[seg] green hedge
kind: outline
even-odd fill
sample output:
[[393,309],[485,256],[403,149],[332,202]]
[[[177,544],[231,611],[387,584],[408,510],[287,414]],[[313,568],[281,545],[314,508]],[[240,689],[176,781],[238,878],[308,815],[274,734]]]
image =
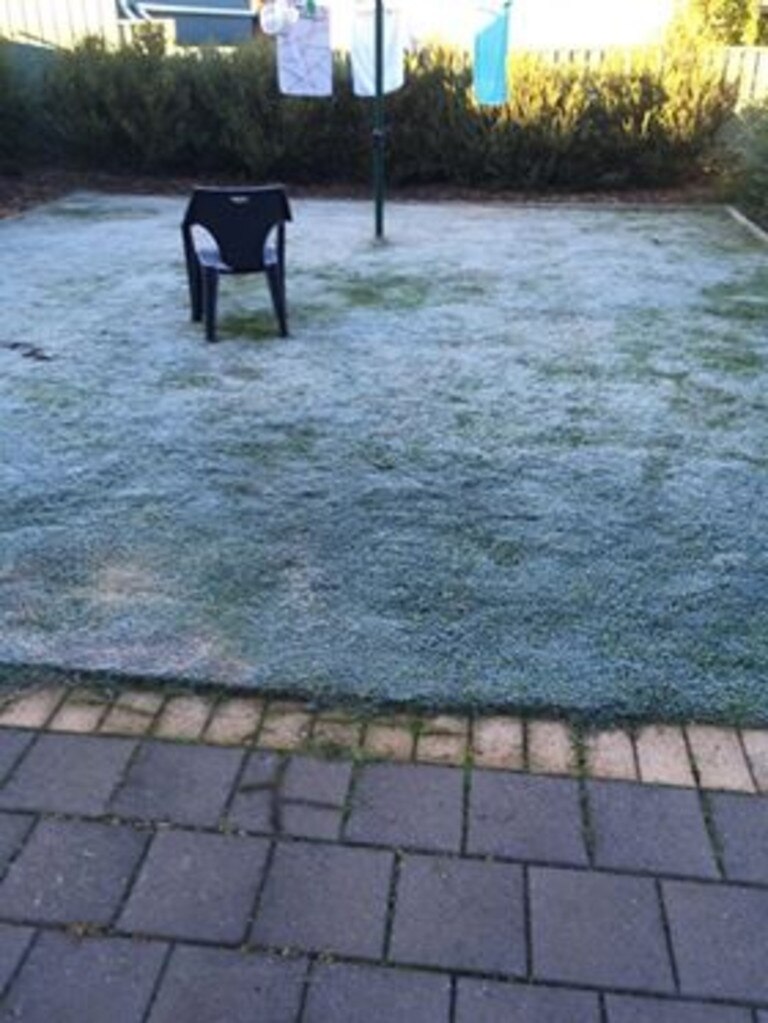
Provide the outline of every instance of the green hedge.
[[729,126],[725,138],[727,157],[725,161],[730,170],[729,179],[730,197],[761,225],[768,230],[768,102],[742,112]]
[[[511,101],[505,108],[479,109],[472,100],[472,68],[463,54],[432,47],[409,58],[406,87],[388,98],[390,180],[399,185],[440,183],[503,188],[591,188],[671,184],[697,175],[716,134],[733,109],[734,90],[722,84],[715,65],[683,48],[664,59],[650,52],[628,67],[621,63],[590,70],[525,56],[511,59]],[[278,95],[273,44],[263,39],[228,54],[215,51],[165,55],[162,39],[151,34],[114,53],[93,40],[58,57],[46,79],[35,136],[45,142],[43,157],[88,168],[159,174],[216,174],[298,182],[366,183],[370,175],[370,102],[353,97],[345,58],[337,57],[333,100],[294,100]]]
[[31,136],[28,131],[30,116],[31,102],[26,96],[16,69],[12,63],[10,48],[0,44],[0,171],[7,172],[19,168],[30,155],[29,141]]

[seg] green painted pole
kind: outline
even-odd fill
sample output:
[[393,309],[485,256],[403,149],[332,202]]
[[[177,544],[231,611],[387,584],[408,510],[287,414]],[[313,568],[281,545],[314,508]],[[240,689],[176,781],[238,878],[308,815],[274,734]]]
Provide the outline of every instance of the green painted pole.
[[385,172],[385,112],[384,89],[384,0],[376,0],[375,17],[375,57],[376,61],[375,78],[375,86],[373,144],[375,213],[375,234],[378,241],[384,238]]

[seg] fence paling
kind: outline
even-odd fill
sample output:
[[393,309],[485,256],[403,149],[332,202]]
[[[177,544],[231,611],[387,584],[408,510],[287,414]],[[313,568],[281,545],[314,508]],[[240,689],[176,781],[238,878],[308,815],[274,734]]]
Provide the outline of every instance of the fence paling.
[[[768,47],[725,47],[722,54],[723,74],[727,81],[739,84],[739,107],[768,99]],[[577,65],[596,69],[609,62],[615,63],[623,56],[625,66],[631,66],[634,56],[642,51],[629,49],[561,49],[540,49],[533,51],[521,50],[517,53],[534,53],[555,64],[572,63]]]
[[114,0],[4,0],[0,10],[0,35],[19,42],[30,42],[55,47],[70,48],[85,37],[96,35],[111,43],[119,40],[119,24]]

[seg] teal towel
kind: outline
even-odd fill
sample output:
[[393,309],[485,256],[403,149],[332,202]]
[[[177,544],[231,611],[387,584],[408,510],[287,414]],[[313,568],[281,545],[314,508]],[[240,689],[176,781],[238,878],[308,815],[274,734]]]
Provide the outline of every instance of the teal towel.
[[508,49],[509,21],[509,8],[505,7],[487,28],[478,33],[475,39],[474,70],[474,91],[477,102],[483,105],[495,105],[504,104],[508,98],[507,70],[506,66]]

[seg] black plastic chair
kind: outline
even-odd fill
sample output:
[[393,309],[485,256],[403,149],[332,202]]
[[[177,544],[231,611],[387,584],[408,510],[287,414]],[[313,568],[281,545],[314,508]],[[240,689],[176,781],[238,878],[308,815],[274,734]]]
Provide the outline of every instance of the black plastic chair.
[[[216,340],[216,321],[219,277],[223,274],[265,273],[282,337],[288,335],[285,272],[285,224],[293,218],[284,188],[280,186],[236,188],[201,187],[195,188],[182,224],[182,230],[189,285],[193,323],[205,320],[206,338],[212,342]],[[200,227],[205,233],[193,230]]]

